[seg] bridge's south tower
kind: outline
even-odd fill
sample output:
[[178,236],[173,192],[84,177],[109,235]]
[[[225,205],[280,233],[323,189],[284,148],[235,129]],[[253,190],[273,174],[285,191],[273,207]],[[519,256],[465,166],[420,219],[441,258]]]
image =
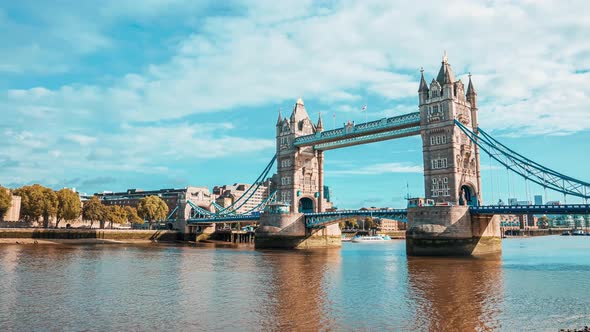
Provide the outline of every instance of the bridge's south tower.
[[323,151],[314,150],[312,146],[306,147],[295,147],[293,143],[295,138],[323,131],[321,116],[315,126],[312,122],[306,111],[303,101],[300,97],[294,107],[290,118],[282,118],[280,113],[276,126],[277,170],[276,187],[278,191],[278,200],[287,203],[291,206],[291,212],[314,212],[323,211]]
[[428,85],[425,80],[423,70],[419,90],[419,107],[421,115],[421,134],[423,142],[423,149],[425,192],[426,197],[440,203],[447,202],[457,205],[478,205],[481,200],[481,190],[479,152],[477,147],[454,123],[455,119],[471,129],[477,133],[477,95],[470,78],[466,93],[461,80],[456,80],[445,53],[438,76]]

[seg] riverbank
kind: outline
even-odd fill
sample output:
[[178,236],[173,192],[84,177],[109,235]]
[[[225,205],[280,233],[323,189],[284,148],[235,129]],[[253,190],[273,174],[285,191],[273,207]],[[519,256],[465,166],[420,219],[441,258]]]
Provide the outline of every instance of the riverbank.
[[4,243],[35,244],[43,244],[66,243],[79,244],[112,243],[116,244],[125,243],[140,243],[163,242],[175,242],[179,240],[183,240],[183,234],[177,231],[163,230],[132,230],[98,229],[49,229],[29,228],[21,229],[10,228],[6,229],[0,229],[0,244]]

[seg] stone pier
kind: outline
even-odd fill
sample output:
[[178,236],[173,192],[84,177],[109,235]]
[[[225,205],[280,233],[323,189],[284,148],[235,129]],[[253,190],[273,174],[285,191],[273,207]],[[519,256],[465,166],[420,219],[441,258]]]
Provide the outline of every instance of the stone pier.
[[467,206],[428,206],[408,208],[408,224],[406,234],[406,248],[408,256],[475,256],[489,254],[496,254],[501,252],[501,234],[498,216],[471,216]]
[[338,224],[333,224],[321,229],[309,229],[305,227],[305,221],[304,214],[300,213],[266,213],[261,216],[260,225],[256,231],[255,242],[255,248],[259,249],[266,248],[291,249],[328,248],[337,247],[341,247],[341,232]]

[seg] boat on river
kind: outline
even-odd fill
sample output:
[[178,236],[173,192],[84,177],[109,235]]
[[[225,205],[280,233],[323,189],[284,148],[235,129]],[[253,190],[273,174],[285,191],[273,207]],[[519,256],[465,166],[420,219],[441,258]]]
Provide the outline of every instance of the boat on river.
[[363,243],[382,242],[391,240],[391,237],[387,235],[376,235],[374,236],[357,236],[353,237],[351,242],[356,243]]
[[352,241],[352,237],[347,237],[344,235],[342,235],[341,240],[343,242],[350,242]]

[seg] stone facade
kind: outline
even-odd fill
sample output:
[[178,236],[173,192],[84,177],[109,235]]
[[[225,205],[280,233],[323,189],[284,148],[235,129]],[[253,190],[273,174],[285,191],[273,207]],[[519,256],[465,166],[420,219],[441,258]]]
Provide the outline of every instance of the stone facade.
[[471,216],[467,206],[432,206],[428,207],[420,207],[408,208],[408,228],[406,232],[406,246],[407,254],[411,256],[466,256],[490,254],[496,254],[501,252],[501,236],[498,216]]
[[479,152],[477,147],[453,122],[457,120],[477,134],[477,96],[470,77],[467,92],[464,91],[464,86],[461,80],[456,80],[445,53],[437,78],[427,85],[422,70],[422,74],[419,91],[419,107],[421,115],[421,134],[423,142],[423,149],[425,193],[427,199],[432,199],[438,203],[449,203],[457,205],[478,205],[481,201]]
[[341,232],[338,224],[333,224],[320,229],[311,229],[305,227],[304,214],[300,213],[277,214],[275,213],[266,213],[261,216],[260,225],[256,231],[255,246],[258,249],[270,248],[281,249],[299,249],[326,248],[341,247]]
[[277,190],[278,200],[290,204],[292,213],[303,212],[312,212],[325,211],[329,203],[323,198],[323,151],[315,150],[311,146],[298,148],[293,145],[295,138],[323,131],[321,116],[316,126],[312,122],[307,113],[301,97],[296,103],[290,118],[283,118],[280,113],[276,126],[277,175],[273,184]]
[[16,222],[20,220],[21,201],[21,197],[20,196],[16,196],[12,195],[12,201],[11,205],[3,219],[3,221],[8,222]]

